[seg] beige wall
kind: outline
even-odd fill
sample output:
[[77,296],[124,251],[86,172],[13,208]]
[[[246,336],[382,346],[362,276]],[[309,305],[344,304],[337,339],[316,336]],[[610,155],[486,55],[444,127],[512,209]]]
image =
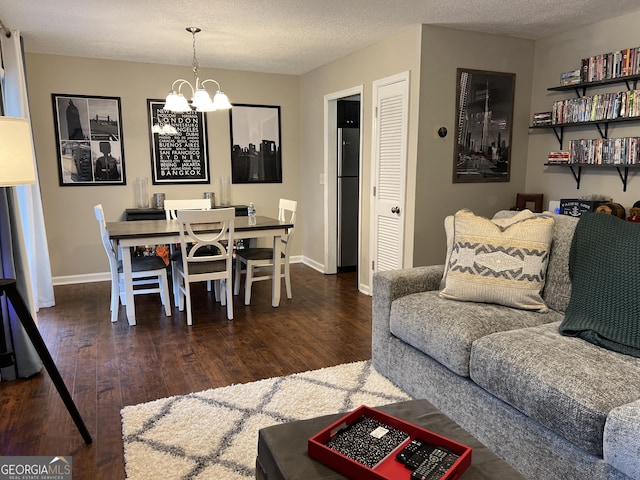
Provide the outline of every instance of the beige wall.
[[[108,220],[120,220],[126,208],[134,207],[133,180],[137,177],[149,177],[149,194],[164,192],[167,198],[201,198],[204,191],[216,191],[219,199],[219,178],[230,174],[230,149],[229,116],[227,112],[207,113],[211,185],[151,185],[151,166],[146,99],[164,98],[173,80],[190,76],[190,67],[183,67],[32,54],[27,54],[26,60],[30,101],[37,157],[53,276],[59,282],[72,281],[79,276],[109,272],[106,256],[99,240],[98,229],[92,206],[102,202]],[[91,186],[59,187],[51,93],[111,96],[121,97],[124,150],[127,186]],[[299,103],[299,77],[293,76],[202,69],[200,77],[217,79],[233,103],[281,105],[283,184],[231,185],[231,203],[255,202],[259,214],[277,216],[277,201],[282,197],[296,199],[300,198]],[[296,238],[293,245],[292,255],[302,255],[302,238]],[[304,218],[298,225],[304,229]]]
[[[524,192],[528,140],[527,135],[533,66],[533,42],[529,41],[425,25],[422,32],[422,60],[419,139],[416,176],[415,219],[415,245],[413,259],[415,266],[443,263],[446,249],[443,223],[444,217],[462,208],[469,208],[481,215],[490,216],[500,209],[509,208],[514,205],[516,192]],[[511,181],[502,183],[452,184],[452,176],[455,139],[456,89],[456,71],[458,67],[516,74],[516,84],[511,159]],[[438,137],[433,132],[443,125],[449,131],[445,138]]]
[[[559,85],[559,79],[562,72],[579,68],[581,58],[621,49],[640,46],[638,31],[640,11],[565,33],[536,42],[531,112],[550,111],[553,101],[576,96],[573,92],[548,92],[547,88]],[[536,130],[530,132],[530,145],[527,166],[527,191],[544,193],[545,199],[578,198],[585,195],[598,194],[606,195],[622,205],[628,210],[640,197],[640,179],[636,169],[630,173],[627,192],[623,192],[622,183],[615,169],[597,170],[583,169],[579,190],[569,170],[565,168],[544,166],[549,151],[557,150],[559,146],[552,130]],[[578,129],[565,129],[564,149],[568,148],[569,140],[581,138],[598,138],[599,134],[595,126],[586,126]],[[609,126],[609,137],[638,136],[640,123],[635,122],[628,124],[613,124]],[[624,84],[588,90],[587,95],[627,89]]]
[[[363,89],[362,105],[363,111],[363,122],[361,126],[362,144],[362,165],[361,190],[362,206],[361,210],[362,234],[359,265],[370,265],[369,250],[371,168],[372,96],[372,81],[407,71],[410,73],[409,150],[409,178],[414,178],[416,153],[419,84],[420,25],[397,35],[316,69],[302,76],[300,85],[301,103],[301,163],[304,174],[301,178],[301,197],[303,201],[305,228],[303,232],[303,249],[305,257],[318,266],[324,263],[324,187],[320,184],[319,177],[324,171],[324,96],[362,85]],[[405,248],[411,252],[413,235],[413,211],[412,202],[408,202],[405,218],[407,232]],[[368,268],[362,268],[360,282],[366,291],[370,282]],[[407,197],[412,199],[414,192],[410,183]]]
[[[372,81],[406,71],[410,72],[410,105],[405,248],[405,266],[440,263],[445,252],[442,218],[460,208],[469,207],[482,215],[492,215],[496,210],[513,206],[517,192],[543,192],[547,200],[596,193],[606,194],[629,208],[638,198],[638,180],[632,172],[627,193],[622,193],[622,184],[615,170],[583,173],[580,191],[569,171],[543,167],[548,151],[559,148],[552,131],[528,130],[532,112],[550,110],[552,101],[564,95],[545,91],[547,87],[559,84],[559,73],[578,67],[581,57],[640,44],[633,36],[640,17],[639,12],[535,42],[431,26],[418,26],[298,77],[233,71],[203,70],[201,76],[217,78],[234,103],[281,105],[284,184],[232,185],[232,203],[255,202],[260,213],[275,215],[278,197],[298,198],[300,213],[292,255],[302,255],[308,263],[322,267],[324,259],[324,188],[319,179],[324,170],[324,96],[354,87],[363,86],[362,221],[361,265],[369,265],[372,107]],[[119,219],[125,208],[133,207],[133,179],[138,176],[151,177],[146,98],[163,98],[173,79],[190,75],[188,67],[170,66],[27,54],[27,70],[34,131],[53,275],[63,281],[107,271],[106,259],[99,241],[91,206],[102,202],[108,219]],[[455,129],[455,91],[457,67],[517,73],[511,175],[510,183],[456,184],[451,183]],[[50,93],[121,96],[127,186],[81,187],[59,187]],[[149,193],[164,192],[168,198],[200,197],[204,191],[219,191],[219,177],[230,174],[228,115],[224,111],[207,114],[212,185],[174,185],[150,186]],[[592,127],[565,133],[567,138],[594,137],[598,134]],[[609,129],[616,136],[635,135],[638,127],[618,125]],[[434,136],[434,128],[445,125],[450,132],[444,140]],[[370,283],[368,267],[363,269],[360,285],[366,289]]]

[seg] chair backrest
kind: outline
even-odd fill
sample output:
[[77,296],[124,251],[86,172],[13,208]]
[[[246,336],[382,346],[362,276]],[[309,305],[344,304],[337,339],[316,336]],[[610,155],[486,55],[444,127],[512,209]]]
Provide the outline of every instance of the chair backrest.
[[95,216],[99,224],[100,230],[101,239],[108,258],[109,259],[110,267],[113,274],[114,268],[117,273],[118,264],[115,250],[113,244],[110,239],[107,228],[102,205],[98,204],[99,205],[94,206],[94,210]]
[[203,199],[189,199],[167,200],[164,201],[164,206],[166,218],[168,220],[177,218],[176,214],[177,210],[203,210],[211,208],[211,199],[201,198]]
[[[180,224],[180,238],[181,250],[185,272],[188,268],[188,264],[223,260],[227,262],[227,270],[231,272],[233,257],[233,245],[235,214],[235,208],[200,210],[177,210],[177,219]],[[215,231],[202,231],[203,227],[206,229],[208,225]]]
[[[285,199],[280,199],[279,204],[279,220],[293,224],[295,226],[297,207],[297,201]],[[282,236],[281,240],[283,244],[283,252],[288,259],[289,253],[289,249],[294,231],[294,227],[288,229],[287,234]]]

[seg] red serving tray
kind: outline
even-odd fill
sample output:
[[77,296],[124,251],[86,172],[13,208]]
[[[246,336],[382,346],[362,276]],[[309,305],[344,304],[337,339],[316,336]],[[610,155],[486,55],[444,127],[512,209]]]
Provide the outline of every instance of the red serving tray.
[[[458,479],[471,463],[472,452],[471,448],[377,410],[363,405],[335,422],[308,440],[308,455],[313,458],[329,466],[338,472],[354,480],[410,480],[411,471],[400,462],[395,459],[396,454],[412,440],[418,438],[429,443],[447,448],[460,457],[444,476],[442,480],[453,480]],[[341,454],[325,445],[338,430],[338,427],[344,427],[350,425],[363,416],[378,420],[390,426],[405,432],[409,435],[409,439],[404,442],[376,466],[372,469]]]

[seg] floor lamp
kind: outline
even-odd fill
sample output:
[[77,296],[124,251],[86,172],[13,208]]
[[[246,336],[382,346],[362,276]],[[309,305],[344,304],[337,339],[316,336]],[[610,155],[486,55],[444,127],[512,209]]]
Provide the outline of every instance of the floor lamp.
[[[27,119],[0,116],[0,187],[6,187],[36,183],[36,177],[30,124]],[[15,279],[0,279],[0,295],[6,295],[42,362],[86,444],[92,443],[92,438],[56,366],[27,306],[18,292]]]

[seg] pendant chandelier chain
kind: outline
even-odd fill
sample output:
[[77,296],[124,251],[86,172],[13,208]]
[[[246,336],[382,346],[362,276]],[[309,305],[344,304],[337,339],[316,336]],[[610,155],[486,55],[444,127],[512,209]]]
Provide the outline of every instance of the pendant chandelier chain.
[[195,34],[201,29],[197,29],[191,28],[192,38],[193,58],[192,65],[192,69],[196,80],[196,84],[198,83],[199,75],[199,63],[197,58],[196,49],[196,41]]

